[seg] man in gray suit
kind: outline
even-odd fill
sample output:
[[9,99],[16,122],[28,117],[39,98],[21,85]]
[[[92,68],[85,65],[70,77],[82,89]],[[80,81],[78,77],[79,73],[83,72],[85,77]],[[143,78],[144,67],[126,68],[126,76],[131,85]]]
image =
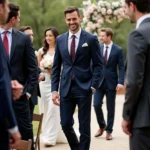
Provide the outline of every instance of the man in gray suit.
[[149,150],[150,148],[150,92],[150,38],[150,0],[125,0],[125,6],[126,12],[132,22],[135,23],[136,21],[136,29],[132,31],[130,35],[129,34],[128,47],[127,61],[126,80],[126,88],[125,101],[123,111],[123,119],[122,126],[123,130],[126,134],[130,136],[130,150]]

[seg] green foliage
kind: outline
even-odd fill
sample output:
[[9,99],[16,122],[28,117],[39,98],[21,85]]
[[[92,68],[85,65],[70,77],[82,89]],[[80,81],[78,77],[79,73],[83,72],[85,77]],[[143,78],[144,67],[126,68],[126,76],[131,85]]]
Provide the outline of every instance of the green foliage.
[[34,45],[36,49],[38,49],[43,46],[42,45],[43,40],[44,36],[44,30],[48,28],[54,26],[57,28],[58,28],[59,32],[62,33],[67,31],[67,27],[64,20],[64,15],[63,13],[66,7],[73,5],[80,7],[82,3],[82,0],[71,0],[73,1],[65,0],[13,0],[10,2],[13,2],[19,5],[20,6],[21,14],[21,25],[28,25],[32,26],[34,33]]

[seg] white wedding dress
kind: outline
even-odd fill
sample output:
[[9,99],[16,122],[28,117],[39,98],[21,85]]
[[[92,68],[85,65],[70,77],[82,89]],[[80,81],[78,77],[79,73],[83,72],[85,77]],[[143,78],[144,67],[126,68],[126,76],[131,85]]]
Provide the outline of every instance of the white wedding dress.
[[[41,141],[45,144],[50,145],[54,145],[57,143],[67,143],[67,140],[61,128],[60,121],[60,111],[58,106],[54,105],[52,100],[51,85],[51,78],[49,73],[44,72],[45,76],[45,81],[41,81],[40,84],[41,100],[40,98],[39,105],[40,113],[44,113],[43,121],[42,126]],[[54,56],[48,55],[50,54],[45,54],[44,57],[49,57],[53,62]],[[39,50],[42,52],[42,49]]]

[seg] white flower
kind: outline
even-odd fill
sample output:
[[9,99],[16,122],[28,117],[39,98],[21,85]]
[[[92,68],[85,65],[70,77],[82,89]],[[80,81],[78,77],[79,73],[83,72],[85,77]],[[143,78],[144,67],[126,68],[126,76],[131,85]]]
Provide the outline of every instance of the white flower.
[[107,4],[105,4],[107,8],[111,8],[111,4],[107,2],[105,3]]
[[36,50],[35,52],[36,58],[38,56],[38,52]]
[[85,16],[83,19],[84,24],[85,23],[89,22],[88,21],[88,20]]
[[116,16],[117,16],[119,12],[117,11],[119,10],[116,10],[112,13]]
[[94,10],[93,7],[89,6],[87,12],[89,13],[93,13]]
[[103,8],[101,10],[102,15],[106,15],[106,10],[107,9]]
[[112,14],[112,10],[110,9],[108,9],[107,12],[108,15],[111,15]]
[[98,2],[98,6],[104,6],[103,0],[102,2],[101,0]]
[[90,5],[91,3],[91,1],[83,1],[83,3],[82,4],[86,6]]
[[90,32],[90,28],[88,26],[87,28],[86,26],[85,31]]
[[112,6],[117,7],[119,7],[119,2],[112,2]]

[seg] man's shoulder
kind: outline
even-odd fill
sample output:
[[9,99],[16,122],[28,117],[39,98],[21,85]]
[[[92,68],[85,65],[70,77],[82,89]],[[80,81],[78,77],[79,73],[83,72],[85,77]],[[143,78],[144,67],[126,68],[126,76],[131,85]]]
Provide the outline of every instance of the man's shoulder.
[[116,49],[119,50],[122,50],[122,48],[118,45],[114,43],[113,44],[112,46]]
[[30,38],[29,35],[25,34],[25,33],[20,31],[16,29],[13,29],[12,32],[19,35],[19,38],[22,38],[20,37],[25,38]]

